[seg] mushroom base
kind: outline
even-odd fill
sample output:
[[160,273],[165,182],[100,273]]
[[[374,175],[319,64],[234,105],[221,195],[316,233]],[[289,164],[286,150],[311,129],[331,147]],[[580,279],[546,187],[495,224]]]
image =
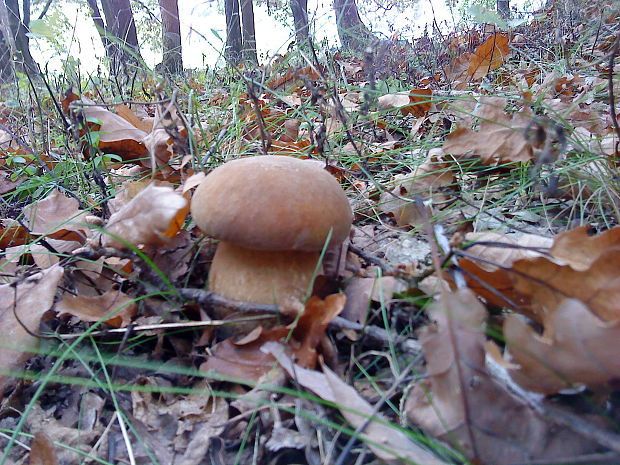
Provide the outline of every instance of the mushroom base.
[[320,257],[320,252],[286,251],[267,251],[248,249],[229,242],[221,242],[215,254],[209,273],[209,290],[226,298],[247,302],[282,305],[287,299],[296,298],[303,302],[308,295],[316,267]]

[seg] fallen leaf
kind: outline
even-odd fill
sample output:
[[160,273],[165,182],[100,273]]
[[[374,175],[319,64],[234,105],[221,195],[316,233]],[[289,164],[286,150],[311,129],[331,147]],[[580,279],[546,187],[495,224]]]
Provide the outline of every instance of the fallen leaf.
[[600,234],[594,235],[588,234],[589,228],[584,226],[567,231],[556,236],[551,251],[553,257],[569,265],[574,269],[580,271],[584,271],[591,267],[593,263],[602,255],[608,252],[611,248],[620,246],[620,227],[617,226]]
[[381,212],[393,215],[398,225],[403,226],[407,225],[416,226],[420,225],[424,220],[416,204],[413,200],[417,195],[436,208],[440,209],[446,206],[451,199],[451,188],[456,184],[453,172],[449,169],[447,164],[430,159],[415,167],[413,172],[406,174],[400,174],[395,176],[391,184],[395,187],[389,192],[385,192],[381,195],[380,204]]
[[60,315],[67,314],[73,315],[83,321],[90,322],[95,322],[103,320],[108,324],[115,327],[124,327],[129,324],[136,313],[137,305],[135,300],[118,290],[110,290],[102,295],[91,297],[79,295],[74,296],[66,294],[56,306],[55,309]]
[[89,127],[88,132],[84,129],[83,134],[97,132],[98,140],[97,147],[105,153],[112,153],[121,156],[123,160],[127,161],[140,159],[146,157],[148,152],[143,140],[147,133],[136,127],[122,117],[103,107],[97,105],[91,100],[86,97],[83,97],[79,100],[72,101],[69,106],[71,110],[82,114]]
[[30,448],[29,465],[57,465],[59,464],[55,449],[55,445],[49,436],[44,432],[40,431],[35,434]]
[[[377,413],[373,414],[373,407],[352,387],[343,381],[323,364],[323,373],[305,369],[295,364],[287,357],[279,344],[272,342],[264,345],[263,350],[275,356],[293,379],[325,400],[335,403],[347,421],[355,428],[367,425],[360,435],[366,444],[379,459],[391,463],[417,463],[427,465],[445,465],[446,463],[412,441],[409,436],[390,424],[383,416]],[[367,422],[368,418],[372,420]]]
[[267,342],[283,340],[290,334],[290,329],[283,327],[267,330],[260,329],[258,337],[247,343],[236,343],[230,338],[223,340],[211,349],[209,358],[200,367],[201,372],[214,371],[220,375],[239,380],[257,381],[275,366],[275,359],[269,354],[260,351],[261,346]]
[[87,212],[80,210],[78,200],[66,196],[56,189],[53,192],[43,199],[27,206],[24,210],[24,215],[27,220],[27,225],[32,234],[43,235],[51,238],[69,241],[75,241],[83,243],[89,234],[89,229],[86,223]]
[[101,239],[102,246],[123,249],[127,247],[126,243],[137,245],[161,245],[167,242],[176,235],[182,226],[189,209],[189,204],[183,196],[169,187],[150,184],[136,195],[132,200],[111,216],[105,228],[105,233]]
[[612,322],[620,319],[620,273],[618,267],[620,260],[620,247],[616,247],[609,250],[594,261],[587,270],[577,271],[570,266],[557,264],[546,258],[542,257],[518,260],[513,264],[511,276],[516,291],[532,299],[532,308],[538,321],[544,323],[565,298],[575,298],[581,300],[599,318],[607,322]]
[[391,276],[382,276],[384,277],[366,278],[355,277],[349,280],[345,288],[346,302],[342,312],[342,317],[361,324],[365,324],[369,306],[371,301],[378,302],[382,302],[387,306],[391,301],[394,293],[398,291],[404,291],[406,286],[399,280]]
[[0,349],[0,396],[9,379],[12,370],[17,370],[29,357],[31,352],[36,351],[39,339],[32,335],[38,333],[40,320],[43,314],[52,306],[58,285],[64,273],[63,269],[57,265],[12,284],[6,284],[0,285]]
[[510,355],[510,362],[518,364],[518,368],[509,370],[510,376],[520,385],[526,389],[545,394],[554,394],[564,389],[573,388],[583,385],[594,388],[620,378],[620,360],[615,349],[620,336],[620,321],[607,323],[599,318],[582,302],[576,299],[565,299],[550,314],[546,320],[543,334],[538,334],[521,316],[514,314],[508,315],[504,324],[504,334]]
[[477,80],[482,78],[490,71],[498,68],[504,63],[506,56],[510,53],[509,40],[509,35],[506,33],[495,33],[475,49],[474,53],[470,57],[470,61],[467,73],[470,79]]
[[470,152],[481,157],[483,163],[489,164],[512,162],[526,162],[531,160],[533,156],[533,148],[525,136],[525,130],[528,126],[531,119],[529,115],[518,113],[508,114],[503,111],[506,104],[505,98],[497,97],[487,97],[481,100],[481,110],[476,114],[480,119],[480,126],[476,132],[466,127],[460,127],[448,135],[443,147],[444,153],[463,156]]
[[409,420],[420,427],[428,434],[450,443],[475,463],[493,465],[503,465],[525,462],[534,457],[552,462],[556,459],[576,456],[593,451],[597,446],[567,429],[556,427],[541,417],[524,401],[511,394],[502,383],[488,373],[485,358],[485,336],[484,325],[487,315],[486,309],[468,289],[461,289],[454,293],[444,295],[441,300],[432,305],[431,318],[437,323],[426,327],[421,337],[427,364],[428,378],[416,383],[405,401],[405,412]]

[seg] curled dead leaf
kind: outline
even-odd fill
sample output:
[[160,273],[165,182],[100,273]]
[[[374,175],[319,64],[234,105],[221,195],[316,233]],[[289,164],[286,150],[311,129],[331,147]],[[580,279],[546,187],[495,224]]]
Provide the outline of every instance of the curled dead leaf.
[[432,306],[431,315],[437,324],[426,327],[421,337],[427,364],[428,378],[417,383],[410,392],[405,404],[405,413],[410,421],[418,425],[426,432],[453,445],[476,463],[492,465],[501,465],[525,462],[534,457],[552,462],[556,459],[575,456],[595,450],[596,445],[566,429],[554,427],[523,400],[514,396],[501,381],[491,376],[486,365],[484,323],[486,319],[486,309],[468,289],[461,289],[454,293],[442,296],[441,300]]
[[189,204],[183,196],[169,187],[151,184],[136,195],[132,200],[111,216],[106,226],[104,234],[101,239],[101,244],[106,247],[125,248],[127,243],[135,245],[160,245],[165,243],[171,238],[175,236],[182,226],[189,209]]
[[27,206],[24,210],[24,215],[27,220],[27,226],[32,233],[38,235],[44,235],[51,238],[69,241],[74,241],[83,242],[89,234],[89,230],[86,224],[86,217],[88,213],[79,209],[79,203],[75,198],[71,198],[64,195],[56,188],[53,192],[43,199]]
[[10,371],[18,369],[28,358],[30,353],[36,350],[39,340],[31,334],[37,334],[42,315],[52,306],[58,285],[64,272],[60,266],[54,266],[16,283],[0,285],[0,371],[4,374],[0,375],[0,397],[9,377]]
[[515,113],[509,115],[503,111],[506,104],[505,99],[500,97],[488,97],[481,100],[481,108],[477,115],[481,120],[478,131],[474,131],[466,127],[460,127],[447,136],[443,148],[444,152],[460,156],[464,156],[470,152],[481,157],[483,163],[490,164],[512,162],[526,162],[531,160],[533,156],[533,148],[525,136],[525,130],[528,126],[531,119],[527,114]]
[[513,314],[507,317],[504,324],[504,333],[510,354],[510,361],[519,365],[516,369],[509,370],[511,377],[524,388],[546,394],[552,394],[562,390],[582,385],[595,388],[616,379],[620,378],[620,360],[615,349],[620,335],[620,320],[607,323],[599,318],[582,302],[576,299],[565,299],[554,309],[546,320],[543,334],[538,334],[521,316]]
[[61,301],[56,305],[56,310],[60,315],[69,314],[78,317],[81,321],[94,322],[100,321],[105,318],[105,322],[110,325],[116,327],[124,327],[128,325],[136,312],[137,306],[135,300],[118,290],[109,290],[103,295],[97,296],[65,295]]

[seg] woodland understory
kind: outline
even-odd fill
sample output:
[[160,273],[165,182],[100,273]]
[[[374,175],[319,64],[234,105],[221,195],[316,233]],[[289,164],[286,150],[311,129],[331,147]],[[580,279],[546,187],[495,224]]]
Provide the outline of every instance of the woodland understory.
[[[165,75],[116,64],[107,75],[53,74],[22,68],[0,92],[0,464],[58,465],[63,464],[393,464],[586,465],[620,464],[620,208],[618,96],[620,92],[620,4],[614,0],[591,2],[555,2],[512,29],[481,23],[446,34],[436,32],[412,41],[377,41],[361,52],[324,50],[310,40],[263,64],[233,63],[206,71],[161,68]],[[217,247],[225,243],[198,227],[196,192],[216,169],[240,158],[294,157],[340,184],[352,212],[352,227],[341,243],[325,241],[307,293],[260,302],[250,297],[265,271],[259,267],[231,291],[215,292],[210,273]],[[300,196],[317,211],[330,209],[300,187],[267,184],[268,194],[242,199],[235,191],[219,196],[218,211],[256,210],[276,196],[285,204]],[[299,222],[295,211],[277,220],[283,225]]]

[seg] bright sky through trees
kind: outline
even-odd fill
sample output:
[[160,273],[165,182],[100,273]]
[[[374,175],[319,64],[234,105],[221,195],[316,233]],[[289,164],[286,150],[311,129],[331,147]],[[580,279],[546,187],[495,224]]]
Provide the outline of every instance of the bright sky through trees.
[[[216,1],[194,0],[179,0],[184,67],[197,68],[215,64],[225,39],[225,18]],[[403,39],[421,35],[426,25],[431,25],[434,20],[441,26],[458,20],[456,10],[451,11],[442,0],[419,0],[416,4],[408,8],[402,13],[380,9],[365,7],[366,13],[363,19],[378,37],[389,38],[395,31],[401,32]],[[75,58],[79,58],[83,71],[90,72],[95,70],[105,55],[99,38],[91,20],[82,10],[67,8],[64,12],[76,30],[66,30],[67,39],[73,37],[68,53]],[[293,37],[292,18],[287,18],[289,24],[280,23],[272,13],[270,17],[264,4],[254,8],[256,28],[257,49],[260,56],[271,56],[277,53],[285,53],[288,45]],[[331,0],[308,0],[309,17],[314,23],[315,38],[319,41],[327,38],[330,45],[337,46],[338,40],[334,15]],[[44,68],[47,63],[49,69],[59,69],[67,55],[54,55],[43,37],[31,41],[33,56]],[[152,67],[161,60],[161,56],[152,52],[147,45],[140,50],[148,65]],[[530,3],[541,3],[541,1],[513,0],[514,7],[520,8]],[[159,16],[159,11],[154,11],[155,16]],[[142,14],[137,9],[134,14]]]

